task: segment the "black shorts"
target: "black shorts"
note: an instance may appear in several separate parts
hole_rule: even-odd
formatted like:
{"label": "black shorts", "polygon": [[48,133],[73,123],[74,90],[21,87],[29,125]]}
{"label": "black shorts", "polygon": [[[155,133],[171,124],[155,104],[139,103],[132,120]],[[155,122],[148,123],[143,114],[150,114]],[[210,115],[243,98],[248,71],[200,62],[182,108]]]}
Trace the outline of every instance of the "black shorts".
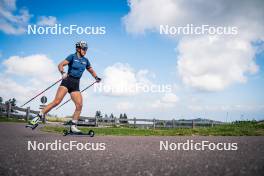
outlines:
{"label": "black shorts", "polygon": [[63,79],[60,85],[61,86],[63,86],[67,88],[69,93],[76,91],[80,91],[79,86],[80,82],[80,78],[76,78],[71,76],[66,77],[68,78]]}

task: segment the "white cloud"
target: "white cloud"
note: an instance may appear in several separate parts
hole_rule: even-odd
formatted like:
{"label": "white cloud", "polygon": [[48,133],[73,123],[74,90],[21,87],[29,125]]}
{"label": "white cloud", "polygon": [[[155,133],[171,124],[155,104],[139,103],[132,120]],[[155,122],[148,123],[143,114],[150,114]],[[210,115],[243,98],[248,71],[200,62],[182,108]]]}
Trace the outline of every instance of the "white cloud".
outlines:
{"label": "white cloud", "polygon": [[135,108],[134,104],[133,104],[130,102],[124,101],[126,102],[121,102],[117,103],[117,105],[116,106],[119,111],[125,111],[130,110],[134,108]]}
{"label": "white cloud", "polygon": [[4,75],[0,75],[1,84],[0,85],[0,96],[3,97],[4,100],[7,100],[14,97],[18,100],[25,101],[27,97],[31,96],[32,87],[23,85],[21,85],[17,83],[13,80],[9,78],[8,78]]}
{"label": "white cloud", "polygon": [[[23,8],[17,9],[15,0],[0,0],[0,31],[1,31],[7,34],[17,35],[25,33],[27,29],[27,25],[30,24],[30,20],[33,15],[29,13],[29,11],[25,8]],[[37,24],[39,25],[43,25],[50,26],[54,25],[57,21],[56,17],[50,16],[41,16],[40,19]]]}
{"label": "white cloud", "polygon": [[[8,34],[21,34],[25,32],[27,24],[28,24],[30,19],[32,15],[30,14],[29,13],[27,9],[21,9],[17,10],[16,7],[16,1],[13,0],[9,1],[5,0],[1,0],[0,3],[0,30]],[[18,10],[18,14],[17,12]]]}
{"label": "white cloud", "polygon": [[123,18],[123,20],[125,24],[126,30],[131,33],[143,33],[147,30],[158,30],[159,25],[162,23],[170,23],[171,19],[175,19],[173,18],[177,16],[177,11],[178,9],[175,2],[174,4],[173,1],[169,0],[131,0],[129,2],[131,10],[128,15]]}
{"label": "white cloud", "polygon": [[16,56],[12,56],[3,62],[3,64],[6,68],[6,69],[5,73],[10,74],[17,76],[22,76],[26,77],[32,81],[35,82],[48,82],[56,80],[57,76],[57,68],[54,62],[45,55],[39,54],[35,54],[37,55],[32,55],[24,57]]}
{"label": "white cloud", "polygon": [[105,88],[103,92],[107,95],[120,96],[128,96],[135,95],[141,91],[137,88],[136,90],[136,85],[140,85],[143,86],[151,83],[151,81],[147,78],[148,72],[147,70],[142,70],[136,71],[131,67],[127,64],[117,63],[115,65],[109,66],[104,70],[104,74],[102,86]]}
{"label": "white cloud", "polygon": [[240,104],[232,105],[197,105],[193,104],[195,105],[190,105],[189,104],[188,109],[195,112],[217,112],[215,111],[222,112],[236,112],[234,111],[241,112],[263,112],[264,110],[264,105],[244,105]]}
{"label": "white cloud", "polygon": [[16,8],[16,0],[1,0],[0,3],[1,7],[5,7],[7,9],[11,10],[15,10]]}
{"label": "white cloud", "polygon": [[208,37],[200,37],[188,39],[183,39],[180,43],[178,47],[179,51],[178,61],[177,63],[178,71],[184,83],[198,89],[210,91],[215,91],[222,90],[227,87],[233,83],[238,82],[242,83],[247,81],[246,74],[249,73],[255,73],[259,70],[254,60],[255,51],[253,47],[249,42],[242,40],[229,38],[215,37]]}
{"label": "white cloud", "polygon": [[38,22],[37,21],[37,25],[44,26],[54,26],[57,22],[57,21],[56,17],[52,16],[41,16]]}
{"label": "white cloud", "polygon": [[174,94],[172,93],[169,93],[165,94],[162,98],[162,102],[167,103],[173,103],[171,104],[178,102],[179,98]]}
{"label": "white cloud", "polygon": [[[131,10],[123,19],[127,32],[135,34],[141,34],[147,31],[152,31],[159,32],[160,25],[181,26],[188,24],[193,24],[197,26],[205,24],[216,26],[234,26],[238,28],[238,35],[234,36],[218,36],[218,37],[203,35],[205,36],[179,36],[173,38],[179,40],[179,44],[177,48],[179,53],[177,68],[180,75],[184,83],[189,86],[200,89],[210,91],[218,91],[223,89],[234,83],[246,83],[247,73],[256,73],[258,69],[254,59],[256,52],[253,48],[251,43],[258,40],[264,40],[264,10],[263,12],[264,1],[260,0],[254,0],[250,1],[244,0],[235,0],[231,1],[225,0],[219,1],[217,0],[209,2],[205,0],[197,1],[149,0],[130,0],[130,6]],[[236,7],[239,3],[239,8]]]}
{"label": "white cloud", "polygon": [[153,102],[151,105],[152,108],[170,108],[174,107],[179,100],[178,96],[176,94],[172,93],[167,93],[165,94],[159,99]]}
{"label": "white cloud", "polygon": [[[30,98],[34,96],[40,92],[60,78],[60,74],[58,73],[57,68],[53,61],[45,55],[41,54],[32,55],[23,57],[19,56],[12,56],[5,60],[1,63],[4,68],[0,75],[1,84],[0,85],[0,96],[6,100],[15,97],[20,105]],[[51,89],[43,94],[48,97],[49,101],[53,98],[56,92],[56,88],[55,88],[58,84]],[[39,103],[40,105],[39,98],[37,98],[31,103],[27,106],[32,106],[33,109],[37,110]]]}

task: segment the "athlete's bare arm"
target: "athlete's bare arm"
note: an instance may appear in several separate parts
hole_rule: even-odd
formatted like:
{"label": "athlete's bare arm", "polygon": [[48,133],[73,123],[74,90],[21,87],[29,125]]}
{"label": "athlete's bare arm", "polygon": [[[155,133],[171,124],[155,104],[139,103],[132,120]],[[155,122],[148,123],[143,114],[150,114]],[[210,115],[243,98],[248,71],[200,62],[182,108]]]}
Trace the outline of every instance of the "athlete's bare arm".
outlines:
{"label": "athlete's bare arm", "polygon": [[58,69],[61,73],[64,72],[64,66],[68,65],[69,63],[69,61],[65,60],[64,60],[58,65]]}
{"label": "athlete's bare arm", "polygon": [[95,79],[97,76],[97,75],[95,71],[94,71],[92,67],[88,67],[90,68],[87,68],[87,70]]}

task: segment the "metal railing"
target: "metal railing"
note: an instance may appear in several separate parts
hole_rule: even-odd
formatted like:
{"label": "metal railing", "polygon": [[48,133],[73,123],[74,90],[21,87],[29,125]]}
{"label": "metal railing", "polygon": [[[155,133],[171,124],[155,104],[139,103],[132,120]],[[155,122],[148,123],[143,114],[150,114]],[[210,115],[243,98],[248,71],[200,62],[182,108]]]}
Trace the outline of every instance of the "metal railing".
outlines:
{"label": "metal railing", "polygon": [[225,124],[222,122],[218,122],[210,120],[211,121],[206,121],[186,120],[174,120],[176,119],[168,120],[162,120],[153,118],[153,119],[130,118],[128,119],[113,118],[87,117],[81,116],[82,121],[78,122],[78,124],[83,125],[88,124],[86,125],[95,126],[127,126],[132,127],[153,128],[185,128],[206,127],[212,127],[216,125],[220,125]]}
{"label": "metal railing", "polygon": [[[31,114],[33,114],[37,115],[39,112],[40,111],[31,110],[30,107],[25,108],[21,108],[16,106],[11,106],[13,105],[9,102],[5,104],[0,103],[0,115],[2,116],[6,116],[8,118],[12,117],[21,118],[25,119],[27,122],[30,118]],[[24,115],[23,115],[17,112],[22,112],[26,114]]]}
{"label": "metal railing", "polygon": [[[97,126],[127,126],[131,127],[152,128],[185,128],[206,127],[212,127],[216,125],[220,125],[225,123],[222,122],[210,121],[206,121],[184,120],[174,120],[176,119],[168,120],[162,120],[153,118],[153,119],[130,118],[126,119],[114,118],[91,117],[87,117],[81,116],[81,120],[78,123],[78,125]],[[25,108],[21,108],[16,106],[12,106],[10,102],[6,104],[0,104],[0,115],[8,117],[8,118],[13,117],[24,119],[27,121],[31,118],[31,114],[35,114],[36,116],[39,112],[40,111],[35,111],[30,109],[30,107]],[[26,113],[24,114],[26,115],[22,115],[17,112],[18,111]]]}

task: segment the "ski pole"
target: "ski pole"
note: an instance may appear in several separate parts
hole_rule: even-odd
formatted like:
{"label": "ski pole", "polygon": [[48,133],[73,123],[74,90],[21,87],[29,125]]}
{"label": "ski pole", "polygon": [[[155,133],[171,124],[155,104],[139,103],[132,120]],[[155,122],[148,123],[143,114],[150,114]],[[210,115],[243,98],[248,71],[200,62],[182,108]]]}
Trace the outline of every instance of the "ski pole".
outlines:
{"label": "ski pole", "polygon": [[40,95],[42,94],[49,89],[55,85],[63,79],[62,77],[61,79],[60,79],[44,90],[38,94],[34,97],[29,100],[21,106],[19,107],[22,107],[30,102]]}
{"label": "ski pole", "polygon": [[[81,92],[83,92],[95,84],[97,81],[94,82],[82,90]],[[72,99],[69,99],[66,101],[58,107],[54,110],[57,110],[58,109],[70,101]]]}

